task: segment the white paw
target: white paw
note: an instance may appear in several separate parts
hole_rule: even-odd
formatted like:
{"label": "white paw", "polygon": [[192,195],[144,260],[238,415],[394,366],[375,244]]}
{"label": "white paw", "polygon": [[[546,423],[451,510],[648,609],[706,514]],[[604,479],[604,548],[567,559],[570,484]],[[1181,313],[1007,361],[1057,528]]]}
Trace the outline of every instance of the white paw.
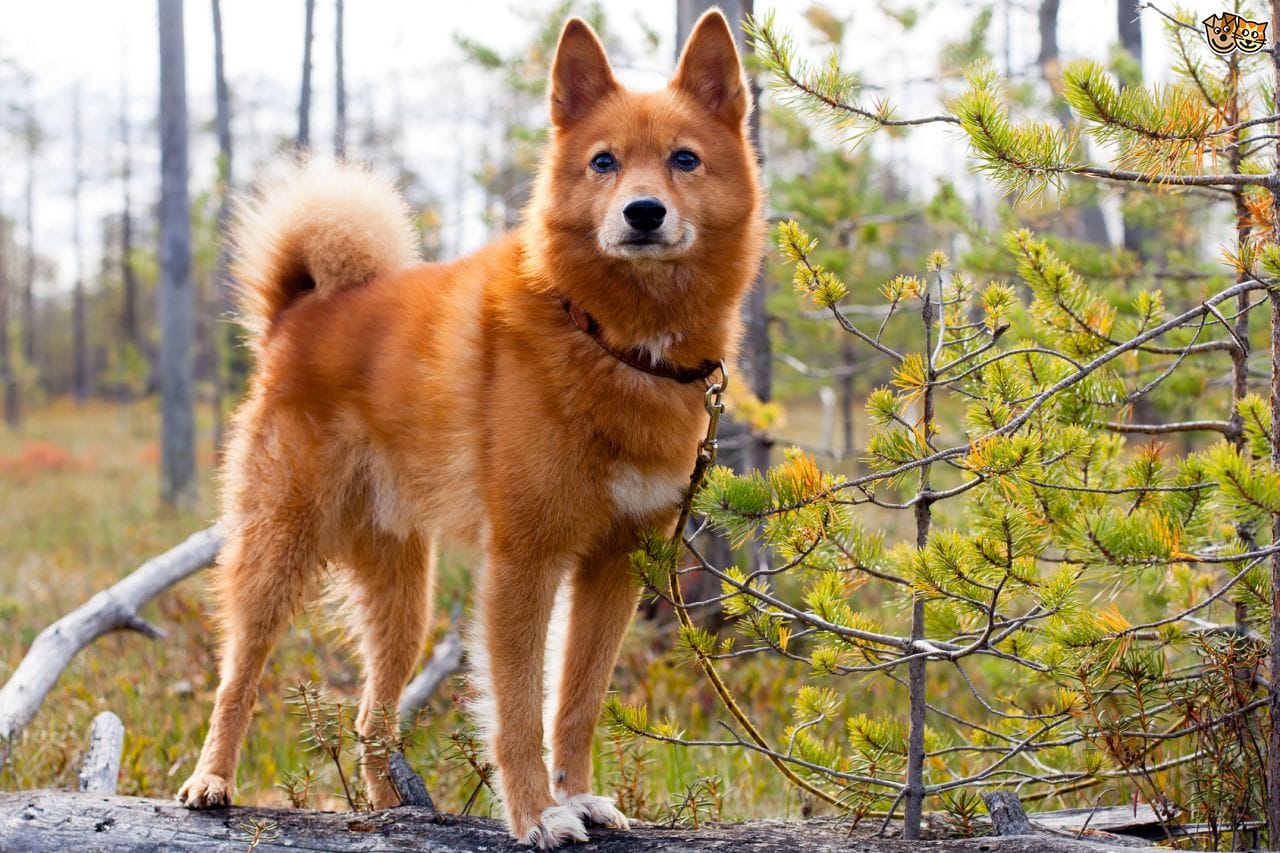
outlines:
{"label": "white paw", "polygon": [[233,787],[228,780],[215,774],[204,773],[197,771],[181,788],[177,796],[178,802],[190,809],[204,809],[229,806],[233,795]]}
{"label": "white paw", "polygon": [[623,830],[629,829],[629,819],[618,809],[610,798],[586,793],[569,796],[557,792],[557,802],[566,807],[586,823],[593,825]]}
{"label": "white paw", "polygon": [[517,839],[520,844],[544,849],[554,849],[569,841],[587,842],[588,836],[585,827],[581,819],[568,806],[550,806],[542,812],[538,823]]}

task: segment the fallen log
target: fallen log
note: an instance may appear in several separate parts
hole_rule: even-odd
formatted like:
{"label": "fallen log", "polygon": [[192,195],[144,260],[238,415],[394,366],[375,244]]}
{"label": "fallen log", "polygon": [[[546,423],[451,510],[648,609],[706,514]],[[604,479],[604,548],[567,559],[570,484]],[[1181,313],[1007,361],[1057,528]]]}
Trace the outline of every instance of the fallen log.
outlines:
{"label": "fallen log", "polygon": [[[430,850],[440,853],[528,849],[514,846],[501,822],[490,819],[439,814],[425,808],[407,807],[367,813],[326,813],[301,810],[235,807],[192,812],[171,801],[43,790],[0,794],[0,849],[47,853],[78,850],[106,853],[159,853],[165,851],[253,850],[257,853],[281,853],[300,850],[334,853],[353,851]],[[628,851],[747,851],[753,853],[800,850],[824,853],[907,853],[926,850],[932,853],[1132,853],[1137,848],[1048,835],[945,840],[917,842],[866,837],[874,828],[862,827],[851,837],[848,824],[830,818],[798,822],[771,820],[705,825],[698,829],[637,824],[630,832],[592,828],[590,846],[567,848],[609,853]]]}
{"label": "fallen log", "polygon": [[[1038,814],[1031,816],[1037,829],[1049,831],[1077,831],[1082,829],[1136,837],[1151,840],[1165,840],[1166,832],[1159,814],[1151,805],[1141,803],[1099,808],[1078,808]],[[1177,834],[1189,834],[1191,828],[1179,826],[1176,822],[1166,817],[1164,823],[1169,824],[1169,830]]]}
{"label": "fallen log", "polygon": [[27,653],[0,692],[0,764],[5,763],[14,740],[34,717],[46,696],[75,655],[83,648],[105,634],[120,629],[134,630],[152,638],[164,636],[163,631],[142,619],[138,611],[156,596],[215,560],[223,538],[217,525],[192,535],[182,544],[148,561],[114,585],[96,594],[86,603],[47,627],[38,635]]}

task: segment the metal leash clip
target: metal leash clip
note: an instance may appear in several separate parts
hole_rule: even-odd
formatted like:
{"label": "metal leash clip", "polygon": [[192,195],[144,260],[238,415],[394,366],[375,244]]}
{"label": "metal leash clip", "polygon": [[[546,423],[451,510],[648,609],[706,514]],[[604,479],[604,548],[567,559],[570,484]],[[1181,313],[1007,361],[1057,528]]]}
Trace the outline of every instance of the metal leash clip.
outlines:
{"label": "metal leash clip", "polygon": [[728,384],[728,372],[724,362],[720,360],[719,367],[721,378],[719,382],[709,382],[704,398],[704,406],[710,418],[706,436],[699,446],[699,457],[704,466],[708,467],[714,463],[718,449],[717,436],[721,417],[725,410],[723,394]]}

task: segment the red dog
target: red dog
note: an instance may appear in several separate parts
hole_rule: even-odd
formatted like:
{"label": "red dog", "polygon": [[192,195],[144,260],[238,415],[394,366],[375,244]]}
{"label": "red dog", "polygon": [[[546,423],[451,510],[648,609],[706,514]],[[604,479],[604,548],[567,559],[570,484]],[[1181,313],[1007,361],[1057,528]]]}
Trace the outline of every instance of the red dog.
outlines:
{"label": "red dog", "polygon": [[[389,185],[358,169],[302,170],[266,191],[240,219],[237,244],[241,304],[256,333],[258,370],[239,414],[224,473],[226,543],[216,581],[225,628],[221,682],[200,761],[178,797],[193,809],[228,803],[264,660],[328,561],[349,587],[366,681],[356,726],[365,737],[378,737],[422,653],[430,612],[436,543],[472,543],[484,550],[487,568],[478,586],[473,670],[495,705],[486,733],[510,830],[519,841],[545,848],[586,838],[584,822],[625,827],[627,822],[607,798],[591,795],[591,740],[617,653],[638,598],[627,557],[645,528],[671,529],[706,423],[702,380],[737,347],[739,305],[760,263],[764,230],[755,153],[745,132],[750,100],[729,25],[712,11],[694,29],[670,86],[656,93],[632,93],[617,84],[599,40],[581,19],[565,24],[551,72],[551,138],[524,225],[470,257],[446,264],[419,265],[407,209]],[[570,599],[560,682],[545,675],[546,638],[558,589]],[[363,774],[376,807],[399,803],[384,767],[370,760]],[[543,753],[547,680],[556,688],[550,774]]]}

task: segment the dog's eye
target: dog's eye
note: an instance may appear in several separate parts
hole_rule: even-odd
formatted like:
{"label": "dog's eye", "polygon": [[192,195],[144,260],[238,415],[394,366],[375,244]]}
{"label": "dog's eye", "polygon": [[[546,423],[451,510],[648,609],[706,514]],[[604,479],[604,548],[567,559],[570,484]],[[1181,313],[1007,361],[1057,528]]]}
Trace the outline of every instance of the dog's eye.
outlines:
{"label": "dog's eye", "polygon": [[701,161],[693,152],[686,149],[681,149],[672,154],[671,159],[671,164],[680,170],[688,172],[692,171],[700,165]]}
{"label": "dog's eye", "polygon": [[590,165],[593,170],[598,173],[605,173],[616,170],[618,165],[615,157],[611,154],[607,152],[600,152],[591,161]]}

